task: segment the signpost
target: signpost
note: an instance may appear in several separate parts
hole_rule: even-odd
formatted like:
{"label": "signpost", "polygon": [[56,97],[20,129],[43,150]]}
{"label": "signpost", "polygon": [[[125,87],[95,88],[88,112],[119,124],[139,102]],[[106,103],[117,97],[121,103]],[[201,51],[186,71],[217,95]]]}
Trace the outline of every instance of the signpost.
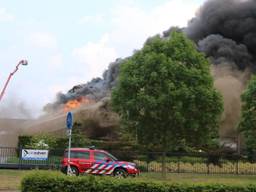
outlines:
{"label": "signpost", "polygon": [[67,173],[68,175],[72,175],[72,171],[70,165],[70,156],[71,140],[72,134],[73,120],[73,116],[71,112],[68,112],[67,114],[66,121],[66,125],[69,139],[68,154],[68,162]]}

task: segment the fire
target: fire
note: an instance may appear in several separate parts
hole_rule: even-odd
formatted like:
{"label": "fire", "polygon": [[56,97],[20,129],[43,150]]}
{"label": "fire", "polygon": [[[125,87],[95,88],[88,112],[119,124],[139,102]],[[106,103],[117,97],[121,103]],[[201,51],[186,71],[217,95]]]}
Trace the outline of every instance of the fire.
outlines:
{"label": "fire", "polygon": [[64,108],[64,112],[67,112],[78,108],[82,106],[82,105],[86,105],[94,103],[94,101],[89,99],[85,97],[80,97],[80,98],[72,100],[70,100],[65,104]]}

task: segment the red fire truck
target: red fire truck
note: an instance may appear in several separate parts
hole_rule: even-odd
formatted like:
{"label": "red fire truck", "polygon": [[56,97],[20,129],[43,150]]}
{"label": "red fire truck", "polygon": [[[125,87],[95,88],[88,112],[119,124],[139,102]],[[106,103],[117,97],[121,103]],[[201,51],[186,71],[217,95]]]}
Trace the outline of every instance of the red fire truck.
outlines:
{"label": "red fire truck", "polygon": [[[139,174],[139,171],[135,164],[136,163],[132,163],[123,161],[119,161],[112,155],[106,151],[90,148],[71,148],[70,151],[70,162],[71,174],[74,175],[78,176],[79,174],[83,174],[106,175],[111,175],[116,177],[120,177],[135,176]],[[64,154],[64,157],[61,163],[62,164],[62,168],[61,169],[63,173],[67,173],[68,161],[68,151],[66,150]]]}

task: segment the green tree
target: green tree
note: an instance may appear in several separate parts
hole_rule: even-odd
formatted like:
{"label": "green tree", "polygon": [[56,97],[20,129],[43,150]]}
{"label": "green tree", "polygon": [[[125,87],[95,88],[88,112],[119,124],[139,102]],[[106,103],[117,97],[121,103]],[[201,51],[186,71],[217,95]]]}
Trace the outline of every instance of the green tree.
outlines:
{"label": "green tree", "polygon": [[25,148],[38,149],[53,149],[56,144],[56,137],[52,135],[48,134],[39,134],[37,135],[31,136],[29,141],[30,142],[26,143],[23,147]]}
{"label": "green tree", "polygon": [[191,146],[204,147],[211,143],[212,139],[217,137],[220,115],[223,109],[222,97],[216,90],[213,85],[213,79],[210,74],[209,65],[208,61],[203,54],[198,52],[193,42],[189,40],[181,33],[177,32],[172,32],[170,37],[164,39],[158,36],[148,39],[141,50],[135,52],[133,56],[124,60],[121,66],[118,84],[112,93],[112,105],[114,110],[120,114],[122,124],[133,129],[129,130],[138,136],[138,143],[153,146],[157,146],[164,152],[173,149],[177,146]]}
{"label": "green tree", "polygon": [[[81,126],[83,126],[79,123],[75,122],[72,129],[72,138],[71,143],[72,147],[86,147],[88,145],[88,141],[86,135],[81,130]],[[68,143],[68,138],[67,140],[67,145]]]}
{"label": "green tree", "polygon": [[250,159],[252,160],[254,153],[255,155],[256,147],[256,98],[256,76],[253,76],[247,88],[241,97],[242,102],[242,106],[241,119],[239,126],[239,130],[242,134],[244,138],[248,154]]}

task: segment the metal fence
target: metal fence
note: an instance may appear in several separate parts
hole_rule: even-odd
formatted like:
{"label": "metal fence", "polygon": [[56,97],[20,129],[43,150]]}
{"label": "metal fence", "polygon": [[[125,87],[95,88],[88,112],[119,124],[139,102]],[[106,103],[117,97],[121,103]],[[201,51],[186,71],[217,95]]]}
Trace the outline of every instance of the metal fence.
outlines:
{"label": "metal fence", "polygon": [[[163,158],[163,153],[159,152],[148,152],[114,151],[108,151],[115,156],[120,160],[134,162],[141,171],[142,172],[161,172],[165,164],[166,172],[173,173],[193,173],[216,174],[256,174],[256,162],[251,162],[241,156],[217,154],[211,155],[200,153],[196,154],[180,153],[167,153],[165,158]],[[21,160],[21,149],[13,148],[4,148],[0,148],[0,168],[27,169],[32,169],[36,168],[41,169],[59,169],[61,165],[61,160],[63,157],[64,150],[49,150],[49,156],[47,160]]]}
{"label": "metal fence", "polygon": [[218,154],[192,153],[166,153],[165,159],[162,152],[129,152],[111,151],[111,153],[119,159],[126,160],[136,163],[139,169],[143,172],[161,172],[165,164],[166,172],[173,173],[185,173],[220,174],[235,174],[256,175],[256,162],[251,162],[245,157],[236,155]]}
{"label": "metal fence", "polygon": [[63,154],[63,150],[50,150],[49,152],[49,156],[47,160],[23,160],[21,157],[21,149],[17,148],[1,147],[0,148],[0,168],[4,168],[21,169],[36,169],[34,168],[43,169],[59,169],[61,160]]}

